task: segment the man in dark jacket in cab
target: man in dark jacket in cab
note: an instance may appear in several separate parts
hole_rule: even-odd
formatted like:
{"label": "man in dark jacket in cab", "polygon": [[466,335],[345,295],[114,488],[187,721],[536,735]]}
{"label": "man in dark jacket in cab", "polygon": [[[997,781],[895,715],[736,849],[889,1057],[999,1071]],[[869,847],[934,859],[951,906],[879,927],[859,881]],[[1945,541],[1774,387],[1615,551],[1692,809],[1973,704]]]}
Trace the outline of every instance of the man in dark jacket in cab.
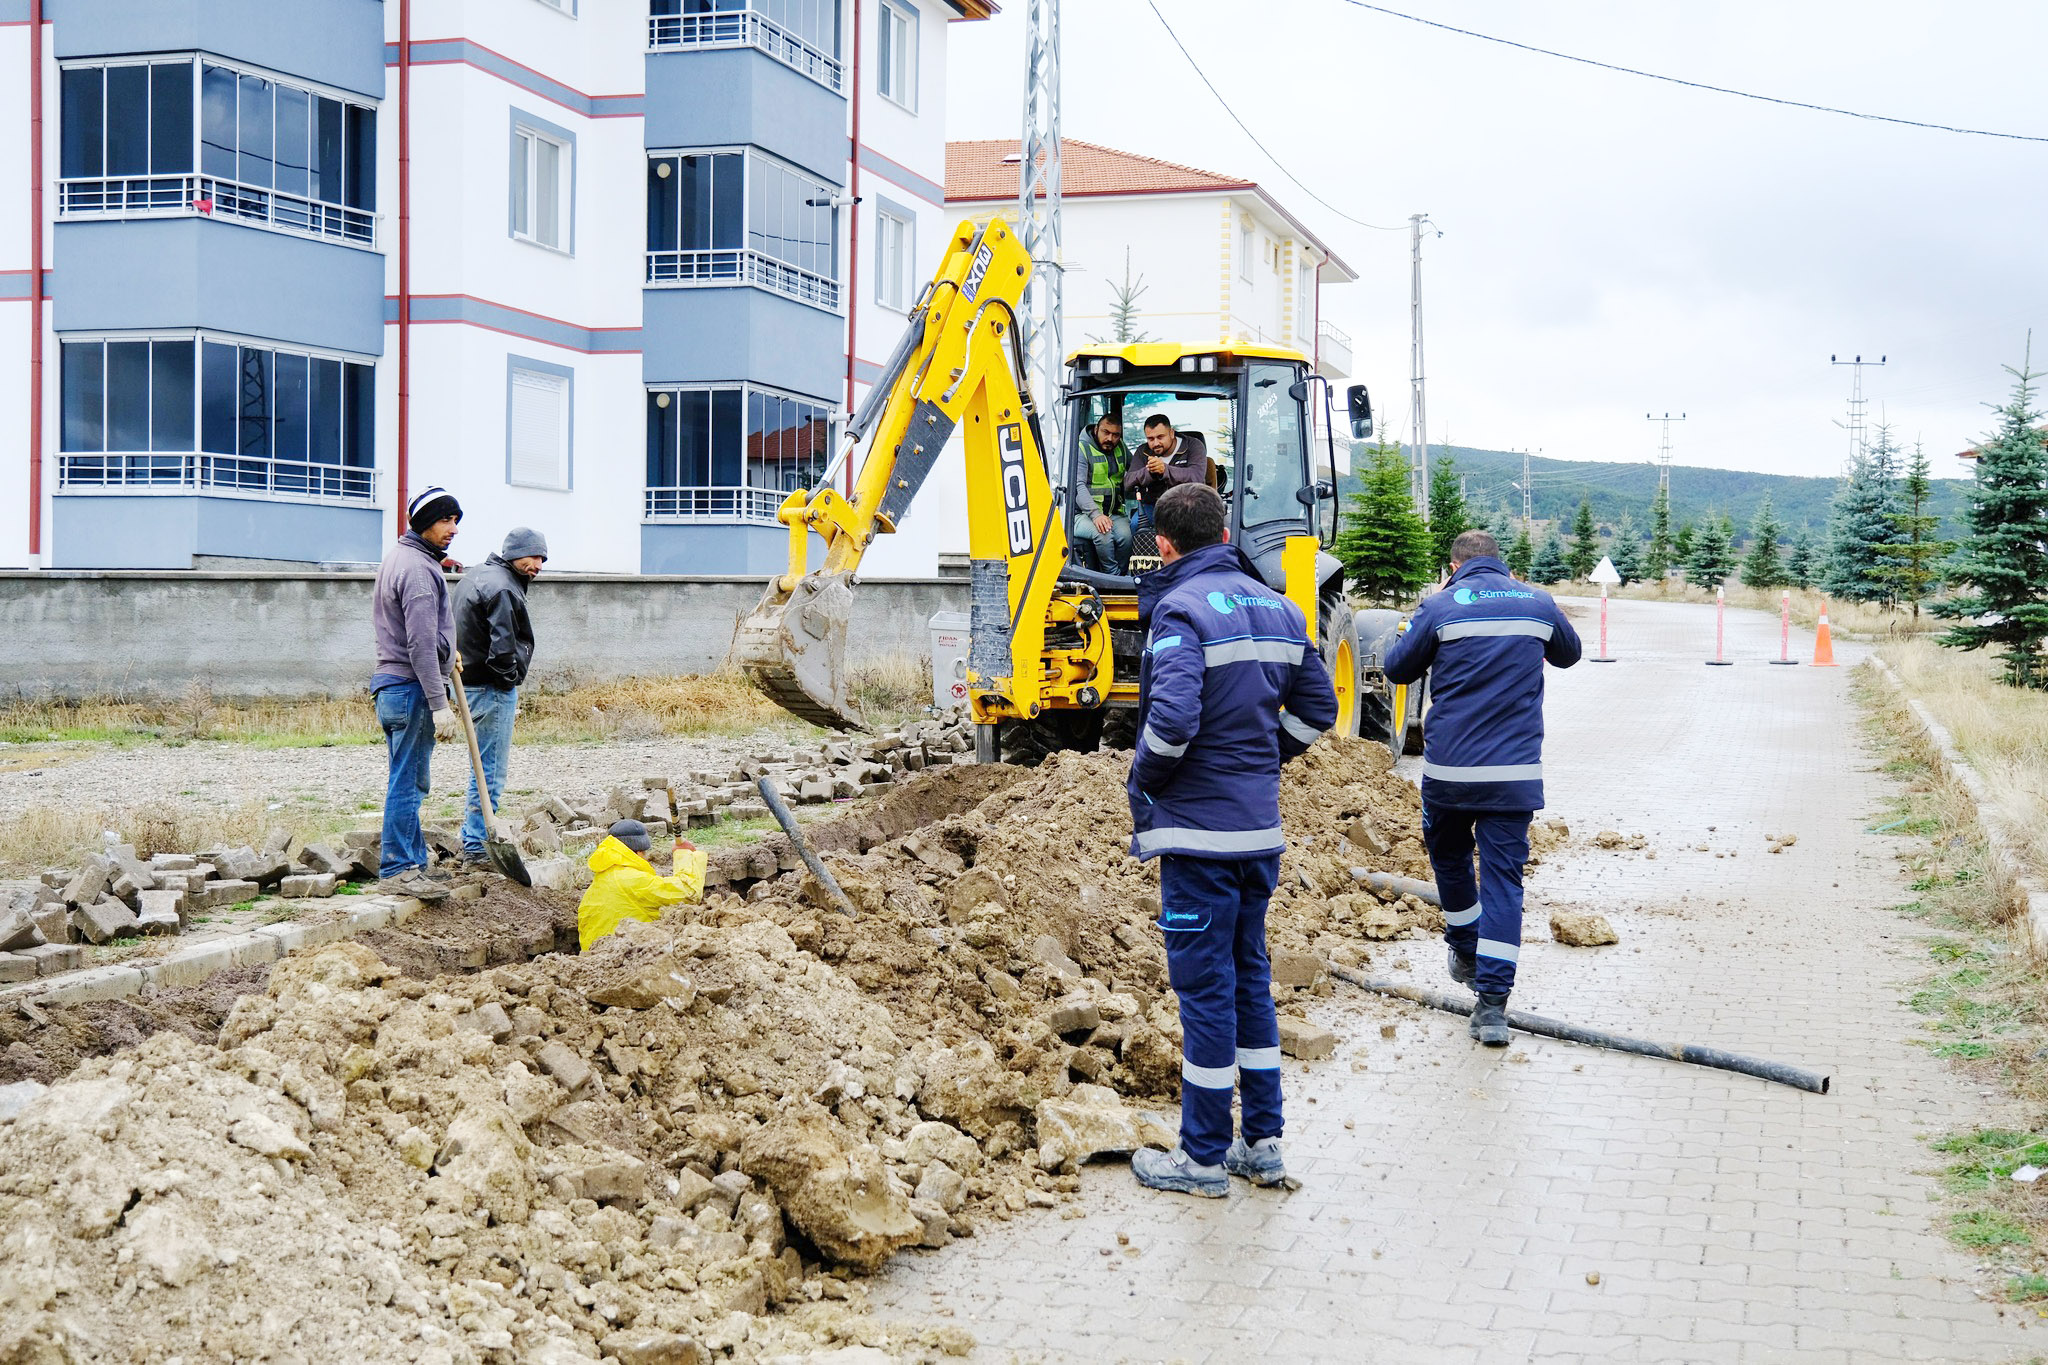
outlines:
{"label": "man in dark jacket in cab", "polygon": [[[1139,738],[1128,784],[1135,857],[1160,860],[1161,917],[1171,983],[1178,996],[1184,1040],[1180,1143],[1170,1154],[1143,1148],[1132,1159],[1133,1173],[1147,1187],[1221,1198],[1233,1173],[1267,1186],[1286,1179],[1278,1140],[1282,1134],[1281,1062],[1264,925],[1285,844],[1278,805],[1279,767],[1307,749],[1338,716],[1332,682],[1300,609],[1261,582],[1242,553],[1229,543],[1224,503],[1213,489],[1196,482],[1171,488],[1157,501],[1154,526],[1163,567],[1144,577],[1142,597],[1152,603],[1140,681]],[[1232,1140],[1232,1089],[1242,1096],[1242,1137]]]}
{"label": "man in dark jacket in cab", "polygon": [[1429,700],[1422,771],[1423,831],[1444,912],[1450,975],[1478,996],[1469,1026],[1472,1037],[1488,1046],[1505,1046],[1511,1036],[1504,1016],[1518,961],[1530,819],[1544,803],[1542,766],[1544,666],[1569,667],[1581,658],[1581,641],[1550,595],[1510,576],[1491,533],[1467,529],[1451,546],[1452,573],[1444,588],[1423,601],[1385,663],[1385,675],[1396,684],[1412,684],[1429,672]]}
{"label": "man in dark jacket in cab", "polygon": [[1123,489],[1133,500],[1133,527],[1150,526],[1156,503],[1172,488],[1189,484],[1212,484],[1212,466],[1203,437],[1197,433],[1178,433],[1165,415],[1156,413],[1144,419],[1142,447],[1133,454],[1123,478]]}
{"label": "man in dark jacket in cab", "polygon": [[[539,532],[520,526],[509,533],[499,551],[461,579],[454,600],[456,642],[461,653],[463,681],[494,811],[501,808],[517,703],[517,691],[526,679],[532,659],[534,639],[525,592],[547,558],[547,543]],[[464,863],[486,863],[486,831],[475,776],[471,776],[466,819],[461,830]]]}

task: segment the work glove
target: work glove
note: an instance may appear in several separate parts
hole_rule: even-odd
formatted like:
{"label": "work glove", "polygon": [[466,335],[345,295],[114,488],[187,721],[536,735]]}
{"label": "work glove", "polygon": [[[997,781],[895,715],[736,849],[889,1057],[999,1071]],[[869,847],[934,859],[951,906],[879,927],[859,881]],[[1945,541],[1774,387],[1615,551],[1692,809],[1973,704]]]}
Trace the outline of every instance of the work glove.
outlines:
{"label": "work glove", "polygon": [[455,737],[457,732],[457,721],[452,707],[444,707],[432,712],[436,740],[449,740]]}

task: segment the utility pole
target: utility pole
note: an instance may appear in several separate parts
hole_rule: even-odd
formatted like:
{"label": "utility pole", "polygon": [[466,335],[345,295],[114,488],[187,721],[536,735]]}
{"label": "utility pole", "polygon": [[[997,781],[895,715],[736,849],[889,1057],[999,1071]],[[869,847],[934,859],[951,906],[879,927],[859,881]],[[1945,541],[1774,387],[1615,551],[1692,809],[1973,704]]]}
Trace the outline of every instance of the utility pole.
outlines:
{"label": "utility pole", "polygon": [[1036,399],[1050,459],[1064,450],[1062,389],[1064,376],[1063,319],[1063,260],[1061,214],[1060,69],[1060,0],[1024,0],[1027,11],[1026,71],[1020,151],[1019,233],[1034,268],[1017,322],[1024,356],[1041,374]]}
{"label": "utility pole", "polygon": [[1411,453],[1411,490],[1417,513],[1427,522],[1428,450],[1426,418],[1421,246],[1423,225],[1429,221],[1427,214],[1411,214],[1411,406],[1410,429],[1414,444]]}
{"label": "utility pole", "polygon": [[1867,362],[1858,354],[1849,362],[1840,361],[1836,355],[1830,355],[1831,365],[1852,367],[1852,390],[1849,406],[1849,419],[1847,423],[1837,423],[1849,431],[1851,440],[1852,462],[1861,459],[1866,450],[1865,431],[1866,402],[1863,392],[1862,370],[1865,366],[1882,367],[1888,362],[1882,354],[1877,362]]}
{"label": "utility pole", "polygon": [[1529,451],[1525,448],[1522,453],[1522,477],[1519,483],[1511,482],[1510,486],[1515,488],[1521,493],[1522,505],[1522,529],[1525,534],[1530,532],[1532,519],[1532,495],[1530,457]]}
{"label": "utility pole", "polygon": [[1659,488],[1668,498],[1671,457],[1671,438],[1670,427],[1672,422],[1687,420],[1687,414],[1682,413],[1675,417],[1667,412],[1660,417],[1646,413],[1646,420],[1662,423],[1659,463]]}

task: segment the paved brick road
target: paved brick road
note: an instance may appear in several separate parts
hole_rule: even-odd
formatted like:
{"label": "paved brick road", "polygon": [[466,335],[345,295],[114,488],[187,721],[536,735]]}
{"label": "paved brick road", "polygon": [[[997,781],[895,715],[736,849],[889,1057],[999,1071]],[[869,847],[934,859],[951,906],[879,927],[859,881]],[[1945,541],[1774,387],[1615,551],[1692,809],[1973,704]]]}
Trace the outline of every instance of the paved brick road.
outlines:
{"label": "paved brick road", "polygon": [[[1089,1168],[1082,1220],[1034,1215],[939,1252],[901,1258],[873,1292],[884,1313],[947,1313],[981,1340],[977,1360],[1116,1361],[2009,1361],[2048,1351],[2048,1332],[1976,1296],[1982,1273],[1941,1239],[1925,1134],[2000,1117],[1999,1106],[1908,1041],[1916,1024],[1899,999],[1927,961],[1911,926],[1885,908],[1905,898],[1889,842],[1860,832],[1890,789],[1859,740],[1845,670],[1765,667],[1778,643],[1775,620],[1730,613],[1731,668],[1709,668],[1711,609],[1617,601],[1612,643],[1625,662],[1551,675],[1550,808],[1582,834],[1608,827],[1647,835],[1657,857],[1578,848],[1531,874],[1531,937],[1546,939],[1544,908],[1577,904],[1609,914],[1623,942],[1597,951],[1536,942],[1525,950],[1517,1005],[1631,1033],[1720,1045],[1830,1072],[1835,1090],[1824,1098],[1721,1073],[1521,1037],[1507,1054],[1479,1050],[1450,1015],[1340,996],[1324,1012],[1345,1040],[1335,1061],[1288,1068],[1288,1163],[1306,1184],[1293,1195],[1236,1188],[1227,1202],[1141,1192],[1121,1165]],[[1410,978],[1445,985],[1437,942],[1381,953],[1376,970],[1410,958]],[[1767,854],[1765,835],[1797,833],[1792,850]],[[1794,657],[1811,658],[1811,638],[1795,636]]]}

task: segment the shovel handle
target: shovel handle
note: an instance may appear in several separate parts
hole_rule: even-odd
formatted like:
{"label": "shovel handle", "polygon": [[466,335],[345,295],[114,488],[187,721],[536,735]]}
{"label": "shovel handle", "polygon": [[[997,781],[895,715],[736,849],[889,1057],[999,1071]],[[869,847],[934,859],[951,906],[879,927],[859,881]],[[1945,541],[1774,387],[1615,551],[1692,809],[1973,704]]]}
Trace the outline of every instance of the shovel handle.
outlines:
{"label": "shovel handle", "polygon": [[473,720],[461,678],[462,667],[460,653],[456,651],[450,676],[453,691],[469,754],[486,830],[495,836],[497,822],[474,728]]}

